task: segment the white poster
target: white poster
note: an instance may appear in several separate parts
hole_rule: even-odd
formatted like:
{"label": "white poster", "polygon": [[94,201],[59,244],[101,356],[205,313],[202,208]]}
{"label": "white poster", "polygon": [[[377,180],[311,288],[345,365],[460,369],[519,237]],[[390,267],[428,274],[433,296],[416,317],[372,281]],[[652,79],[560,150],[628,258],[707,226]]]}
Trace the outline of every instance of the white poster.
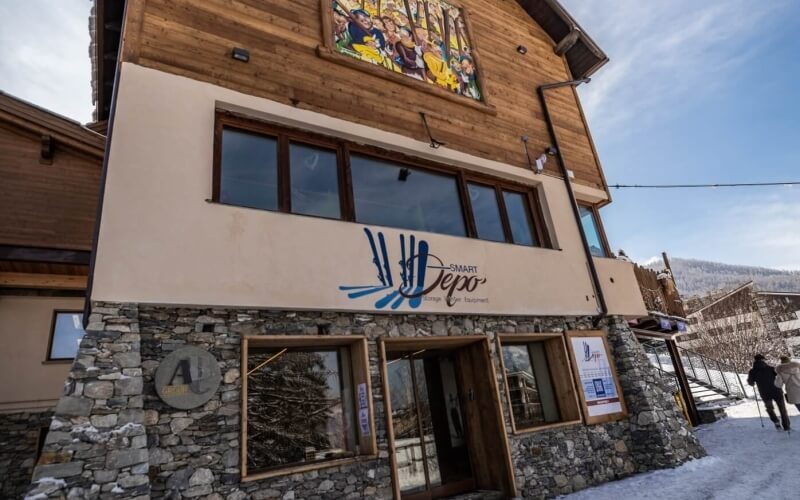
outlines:
{"label": "white poster", "polygon": [[623,411],[613,374],[602,337],[570,337],[571,345],[574,354],[580,383],[589,416],[593,417],[618,413]]}

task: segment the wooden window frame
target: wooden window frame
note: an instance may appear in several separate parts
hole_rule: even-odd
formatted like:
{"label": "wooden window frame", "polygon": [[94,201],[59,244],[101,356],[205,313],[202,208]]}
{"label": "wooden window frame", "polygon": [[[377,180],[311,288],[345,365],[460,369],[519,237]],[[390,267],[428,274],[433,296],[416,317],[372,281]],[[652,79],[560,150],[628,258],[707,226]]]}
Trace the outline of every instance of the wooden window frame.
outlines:
{"label": "wooden window frame", "polygon": [[[589,209],[593,216],[596,229],[600,238],[600,242],[606,255],[604,257],[594,256],[592,257],[605,258],[612,258],[612,253],[610,247],[598,208],[596,204],[578,201],[578,206]],[[583,227],[580,228],[583,232]]]}
{"label": "wooden window frame", "polygon": [[[518,334],[498,335],[496,339],[497,345],[497,350],[508,409],[513,435],[525,434],[580,424],[583,422],[577,384],[576,385],[565,335],[558,333],[535,333],[533,334]],[[537,342],[544,342],[550,376],[562,421],[533,426],[517,426],[512,408],[510,390],[506,375],[502,349],[504,345],[528,345]],[[563,365],[554,369],[556,361]],[[569,412],[568,417],[564,417],[565,412]],[[554,362],[556,356],[560,358]]]}
{"label": "wooden window frame", "polygon": [[[466,172],[462,169],[373,146],[361,144],[320,134],[269,123],[235,112],[217,109],[214,136],[214,152],[212,174],[212,193],[211,202],[233,206],[310,217],[359,223],[356,219],[350,157],[354,154],[362,155],[415,169],[452,177],[456,182],[460,206],[467,238],[478,239],[467,184],[474,183],[494,189],[497,197],[507,243],[514,245],[502,191],[521,193],[525,197],[537,244],[531,248],[552,249],[552,242],[545,221],[537,187],[472,172]],[[278,209],[274,211],[228,203],[220,201],[223,127],[276,138],[278,142]],[[291,141],[328,149],[337,152],[337,176],[339,183],[340,218],[333,218],[291,212],[289,148]],[[382,226],[378,224],[369,225],[404,230],[393,226]],[[480,240],[489,243],[505,243],[486,240]]]}
{"label": "wooden window frame", "polygon": [[481,99],[477,100],[470,97],[456,94],[434,84],[397,73],[381,66],[371,64],[337,52],[334,46],[332,29],[333,21],[333,13],[330,0],[320,0],[322,37],[323,41],[316,48],[317,56],[322,59],[373,75],[417,90],[422,91],[494,116],[498,110],[491,105],[486,88],[486,80],[483,74],[480,56],[472,29],[469,13],[459,1],[453,0],[446,0],[449,4],[460,10],[464,23],[464,27],[469,41],[472,45],[470,54],[477,72],[477,81],[481,94]]}
{"label": "wooden window frame", "polygon": [[48,342],[47,347],[46,355],[44,363],[50,364],[71,363],[76,357],[64,358],[54,358],[51,356],[55,333],[57,320],[59,314],[83,314],[83,310],[59,309],[54,309],[52,315]]}
{"label": "wooden window frame", "polygon": [[[271,335],[269,336],[243,336],[241,340],[241,351],[240,368],[242,375],[240,427],[240,477],[242,482],[246,482],[339,466],[360,461],[376,459],[378,454],[372,387],[369,363],[369,351],[366,337],[353,335],[339,336],[295,335]],[[330,350],[344,347],[350,350],[350,366],[353,395],[355,430],[357,434],[356,445],[353,456],[337,458],[309,463],[300,463],[274,467],[263,471],[247,473],[247,414],[248,354],[250,348],[304,349],[311,348],[322,350]],[[366,383],[370,431],[369,435],[363,435],[359,427],[358,393],[357,388],[360,383]]]}

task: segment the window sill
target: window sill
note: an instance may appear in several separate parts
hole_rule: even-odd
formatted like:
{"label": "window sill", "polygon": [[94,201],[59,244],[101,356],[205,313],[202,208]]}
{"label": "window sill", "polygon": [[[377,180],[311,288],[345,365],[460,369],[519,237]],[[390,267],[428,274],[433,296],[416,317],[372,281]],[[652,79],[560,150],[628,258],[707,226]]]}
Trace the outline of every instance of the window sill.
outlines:
{"label": "window sill", "polygon": [[312,471],[317,470],[342,466],[364,461],[368,461],[378,459],[377,455],[363,455],[355,457],[349,457],[325,461],[302,465],[289,466],[285,468],[250,474],[241,477],[241,482],[250,482],[287,475]]}
{"label": "window sill", "polygon": [[513,431],[513,435],[523,435],[565,427],[580,424],[583,422],[579,418],[578,420],[574,420],[544,425],[535,427],[520,429],[516,429]]}

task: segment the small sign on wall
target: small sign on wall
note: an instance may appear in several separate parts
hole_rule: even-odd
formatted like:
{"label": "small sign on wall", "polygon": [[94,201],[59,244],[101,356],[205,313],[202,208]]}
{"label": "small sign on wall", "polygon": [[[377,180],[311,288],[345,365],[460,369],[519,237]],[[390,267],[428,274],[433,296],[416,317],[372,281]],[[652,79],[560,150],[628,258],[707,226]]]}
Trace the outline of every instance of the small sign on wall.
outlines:
{"label": "small sign on wall", "polygon": [[191,409],[205,404],[216,393],[221,381],[221,373],[215,357],[207,351],[193,346],[189,346],[178,349],[167,356],[161,361],[155,375],[155,389],[160,398],[170,406],[180,409]]}
{"label": "small sign on wall", "polygon": [[621,419],[625,417],[627,413],[613,358],[612,358],[605,332],[601,331],[572,331],[567,333],[568,344],[575,377],[579,385],[579,394],[582,405],[586,423],[591,424],[602,423]]}

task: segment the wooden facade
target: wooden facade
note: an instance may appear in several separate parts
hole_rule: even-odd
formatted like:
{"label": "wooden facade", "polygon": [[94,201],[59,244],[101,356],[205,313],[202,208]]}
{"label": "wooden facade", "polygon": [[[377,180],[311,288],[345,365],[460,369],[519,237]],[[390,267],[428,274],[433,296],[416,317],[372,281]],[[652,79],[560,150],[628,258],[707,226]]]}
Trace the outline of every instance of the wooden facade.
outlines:
{"label": "wooden facade", "polygon": [[[482,76],[484,103],[454,95],[420,91],[417,81],[400,82],[391,71],[354,60],[349,64],[327,49],[323,28],[324,10],[330,2],[315,0],[280,1],[276,0],[210,0],[200,3],[183,0],[128,0],[121,60],[206,82],[429,142],[419,112],[426,113],[433,134],[449,148],[522,168],[530,168],[522,137],[528,137],[529,154],[535,158],[552,144],[536,92],[538,86],[586,75],[571,75],[567,58],[554,52],[554,41],[520,4],[512,0],[464,0],[460,3],[467,14],[478,70]],[[548,100],[567,166],[575,175],[575,182],[608,191],[577,95],[572,87],[548,92]],[[231,58],[233,47],[242,47],[251,53],[248,64]],[[558,175],[558,163],[554,160],[547,163],[546,174]],[[527,49],[526,55],[517,51],[519,45]]]}
{"label": "wooden facade", "polygon": [[84,251],[90,251],[100,184],[101,167],[105,138],[71,121],[4,94],[0,94],[0,177],[3,181],[0,185],[0,245]]}

